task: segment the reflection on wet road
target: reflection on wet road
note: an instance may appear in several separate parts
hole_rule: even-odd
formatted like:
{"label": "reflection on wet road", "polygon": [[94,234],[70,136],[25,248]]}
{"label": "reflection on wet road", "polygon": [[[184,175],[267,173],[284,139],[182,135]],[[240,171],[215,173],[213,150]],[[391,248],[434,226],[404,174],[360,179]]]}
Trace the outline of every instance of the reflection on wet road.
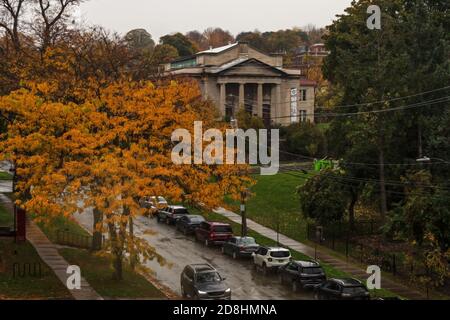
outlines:
{"label": "reflection on wet road", "polygon": [[311,291],[301,291],[295,294],[291,291],[289,286],[283,286],[278,283],[278,278],[274,275],[266,277],[253,270],[251,259],[234,260],[230,257],[222,254],[219,248],[208,248],[199,243],[196,243],[193,237],[187,237],[177,232],[173,226],[168,226],[164,224],[158,224],[154,218],[153,220],[143,217],[139,217],[135,222],[136,235],[147,240],[150,245],[156,248],[158,253],[164,257],[169,265],[161,266],[155,261],[149,261],[146,265],[155,272],[156,279],[180,295],[180,275],[183,269],[187,264],[198,263],[209,263],[215,267],[226,280],[227,284],[232,288],[233,295],[233,299],[262,300],[268,300],[272,299],[277,300],[308,300],[313,298]]}

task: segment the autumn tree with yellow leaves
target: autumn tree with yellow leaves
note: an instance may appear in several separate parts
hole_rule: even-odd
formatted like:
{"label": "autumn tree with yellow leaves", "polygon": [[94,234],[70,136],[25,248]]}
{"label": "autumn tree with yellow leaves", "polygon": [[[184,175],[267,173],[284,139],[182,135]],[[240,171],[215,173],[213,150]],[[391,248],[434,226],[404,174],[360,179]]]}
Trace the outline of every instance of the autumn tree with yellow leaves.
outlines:
{"label": "autumn tree with yellow leaves", "polygon": [[202,99],[197,86],[192,82],[173,82],[157,86],[149,82],[137,82],[119,81],[97,90],[85,90],[82,104],[56,102],[52,100],[54,87],[47,84],[41,84],[17,91],[0,98],[0,113],[8,119],[8,130],[0,144],[1,153],[15,163],[19,180],[17,186],[18,204],[39,216],[71,215],[94,207],[97,214],[96,232],[107,233],[108,239],[106,249],[113,255],[114,275],[116,279],[122,279],[122,262],[131,257],[140,257],[144,260],[158,258],[154,248],[150,247],[130,232],[130,223],[134,217],[145,214],[138,202],[142,197],[152,195],[163,195],[175,202],[180,202],[212,209],[221,205],[226,194],[238,198],[242,190],[252,182],[245,174],[247,167],[230,165],[176,165],[172,162],[171,154],[174,144],[170,139],[174,130],[184,128],[193,131],[194,121],[202,120],[204,129],[221,126],[225,130],[226,126],[215,121],[214,107]]}

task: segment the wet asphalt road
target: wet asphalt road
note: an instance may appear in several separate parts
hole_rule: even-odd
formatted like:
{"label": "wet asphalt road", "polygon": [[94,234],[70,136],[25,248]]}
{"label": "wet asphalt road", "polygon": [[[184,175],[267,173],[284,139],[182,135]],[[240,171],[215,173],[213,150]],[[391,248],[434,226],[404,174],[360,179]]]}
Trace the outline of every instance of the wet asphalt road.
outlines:
{"label": "wet asphalt road", "polygon": [[176,231],[175,227],[157,223],[155,219],[150,219],[140,216],[135,222],[136,235],[144,239],[152,246],[156,248],[158,253],[164,257],[169,265],[161,266],[155,261],[149,261],[146,265],[155,272],[155,278],[180,295],[180,275],[185,265],[193,263],[208,263],[214,266],[225,279],[232,290],[232,298],[242,300],[308,300],[313,299],[313,294],[309,291],[301,291],[294,294],[288,286],[279,285],[277,275],[264,276],[258,272],[253,270],[251,259],[244,259],[234,260],[230,257],[222,254],[219,247],[209,248],[195,241],[194,237],[187,237]]}

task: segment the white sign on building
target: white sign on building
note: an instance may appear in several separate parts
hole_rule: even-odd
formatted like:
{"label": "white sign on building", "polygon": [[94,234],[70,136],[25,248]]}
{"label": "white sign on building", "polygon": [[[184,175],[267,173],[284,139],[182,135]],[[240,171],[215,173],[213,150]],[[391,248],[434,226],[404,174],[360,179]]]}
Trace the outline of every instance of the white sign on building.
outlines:
{"label": "white sign on building", "polygon": [[298,123],[299,119],[298,118],[298,89],[296,88],[292,88],[291,91],[291,123]]}

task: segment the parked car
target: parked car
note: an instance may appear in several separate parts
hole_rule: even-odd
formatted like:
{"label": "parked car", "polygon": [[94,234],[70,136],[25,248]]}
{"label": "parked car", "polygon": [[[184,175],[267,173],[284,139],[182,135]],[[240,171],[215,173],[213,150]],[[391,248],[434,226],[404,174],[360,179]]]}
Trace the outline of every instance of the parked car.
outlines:
{"label": "parked car", "polygon": [[153,196],[149,197],[143,197],[139,202],[140,206],[149,210],[149,214],[152,218],[158,214],[158,210],[168,206],[168,202],[167,201],[164,197],[160,196],[156,197],[157,196]]}
{"label": "parked car", "polygon": [[154,209],[158,209],[169,206],[167,201],[164,197],[160,196],[156,197],[157,196],[152,196],[150,197],[143,197],[139,202],[142,208]]}
{"label": "parked car", "polygon": [[196,215],[186,215],[184,216],[183,216],[177,220],[176,225],[177,230],[181,232],[186,235],[195,233],[195,229],[200,226],[201,223],[205,221],[205,220],[202,216]]}
{"label": "parked car", "polygon": [[292,261],[287,264],[279,268],[279,280],[281,284],[286,283],[292,286],[292,290],[296,293],[299,288],[309,289],[307,288],[314,288],[319,285],[326,281],[326,275],[319,263],[311,261]]}
{"label": "parked car", "polygon": [[232,227],[228,224],[215,222],[208,222],[204,221],[206,222],[202,222],[198,228],[196,228],[195,233],[196,240],[203,242],[207,246],[215,244],[222,244],[228,241],[233,235]]}
{"label": "parked car", "polygon": [[200,300],[231,300],[231,290],[225,282],[225,278],[222,278],[221,276],[215,268],[208,264],[192,264],[185,267],[181,275],[181,290],[183,297]]}
{"label": "parked car", "polygon": [[253,253],[257,251],[259,247],[254,238],[250,237],[233,237],[223,244],[222,249],[222,253],[230,255],[235,259],[242,257],[251,257]]}
{"label": "parked car", "polygon": [[160,222],[165,222],[169,225],[171,224],[175,224],[177,220],[183,216],[188,215],[189,215],[189,212],[185,207],[181,206],[168,206],[158,211],[157,217],[157,221]]}
{"label": "parked car", "polygon": [[254,264],[257,268],[261,268],[264,274],[266,274],[271,270],[276,270],[281,267],[289,263],[291,259],[291,255],[289,250],[284,248],[272,247],[260,247],[256,252],[252,254]]}
{"label": "parked car", "polygon": [[368,290],[365,285],[358,280],[354,279],[330,279],[321,285],[316,288],[315,298],[318,300],[370,300],[370,294]]}

